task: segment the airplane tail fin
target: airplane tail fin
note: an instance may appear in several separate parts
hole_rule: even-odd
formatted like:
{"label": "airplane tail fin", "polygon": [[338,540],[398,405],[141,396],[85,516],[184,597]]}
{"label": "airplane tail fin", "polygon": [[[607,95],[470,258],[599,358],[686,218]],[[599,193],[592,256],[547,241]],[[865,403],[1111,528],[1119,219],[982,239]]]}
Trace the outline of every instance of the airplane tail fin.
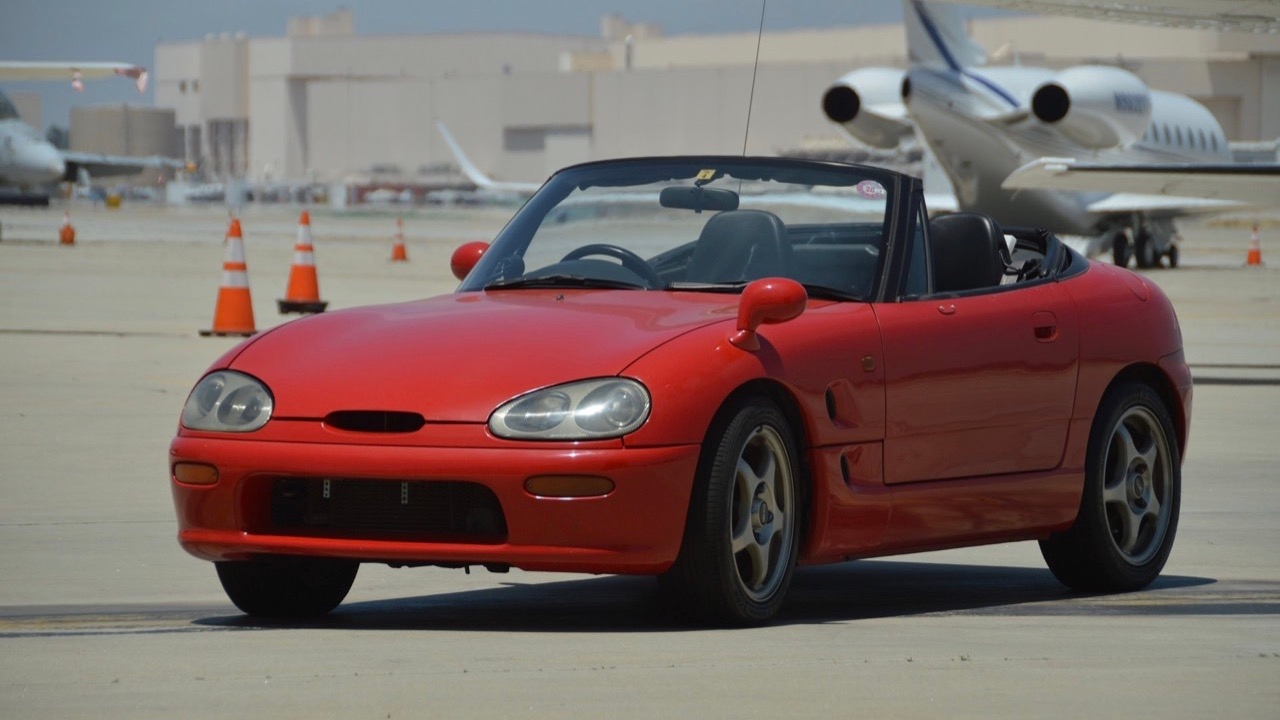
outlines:
{"label": "airplane tail fin", "polygon": [[928,4],[922,0],[904,0],[904,20],[909,60],[915,64],[928,65],[958,70],[964,67],[984,65],[987,55],[986,50],[969,36],[965,28],[965,20],[958,7],[948,4]]}
{"label": "airplane tail fin", "polygon": [[479,188],[486,189],[492,189],[498,184],[482,172],[470,160],[448,130],[442,120],[436,119],[436,125],[441,135],[458,163],[461,170],[468,179]]}

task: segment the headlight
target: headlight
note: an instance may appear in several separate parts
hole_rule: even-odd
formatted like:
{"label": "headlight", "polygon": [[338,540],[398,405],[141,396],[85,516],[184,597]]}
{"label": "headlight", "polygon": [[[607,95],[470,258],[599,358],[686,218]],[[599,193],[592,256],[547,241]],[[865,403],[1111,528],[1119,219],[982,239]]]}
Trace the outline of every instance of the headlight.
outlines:
{"label": "headlight", "polygon": [[489,428],[497,436],[507,438],[561,440],[578,440],[620,437],[640,427],[647,418],[650,407],[650,393],[639,383],[630,379],[604,378],[576,382],[536,391],[517,398],[498,408],[490,417]]}
{"label": "headlight", "polygon": [[206,376],[199,381],[191,393],[182,412],[181,424],[189,429],[228,432],[248,432],[262,428],[270,418],[273,406],[273,399],[268,389],[259,381],[249,376],[233,371],[217,371]]}

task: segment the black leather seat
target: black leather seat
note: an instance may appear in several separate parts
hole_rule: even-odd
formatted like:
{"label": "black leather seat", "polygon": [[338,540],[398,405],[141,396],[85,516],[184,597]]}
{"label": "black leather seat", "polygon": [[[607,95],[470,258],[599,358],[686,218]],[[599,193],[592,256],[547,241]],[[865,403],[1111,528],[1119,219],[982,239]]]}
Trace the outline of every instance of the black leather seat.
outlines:
{"label": "black leather seat", "polygon": [[749,281],[766,277],[791,275],[791,246],[783,223],[774,213],[758,210],[734,210],[721,212],[711,217],[703,227],[693,252],[686,275],[686,281],[713,283]]}
{"label": "black leather seat", "polygon": [[935,292],[956,292],[998,286],[1011,262],[1009,250],[999,225],[988,216],[977,213],[955,213],[941,216],[929,221],[930,247],[933,263]]}

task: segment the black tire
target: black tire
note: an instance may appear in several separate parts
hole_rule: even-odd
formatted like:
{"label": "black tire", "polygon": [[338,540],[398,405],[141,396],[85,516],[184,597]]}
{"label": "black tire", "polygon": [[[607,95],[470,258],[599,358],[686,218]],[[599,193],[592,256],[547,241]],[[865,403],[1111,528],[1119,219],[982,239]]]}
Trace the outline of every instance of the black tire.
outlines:
{"label": "black tire", "polygon": [[236,606],[248,615],[267,618],[298,618],[322,616],[338,606],[351,588],[359,567],[359,562],[326,558],[292,557],[271,557],[251,560],[215,563],[219,579],[227,595]]}
{"label": "black tire", "polygon": [[1113,236],[1112,245],[1112,252],[1114,264],[1120,267],[1127,267],[1131,257],[1131,248],[1128,236],[1125,232],[1118,232]]}
{"label": "black tire", "polygon": [[1179,266],[1180,256],[1179,248],[1177,244],[1172,244],[1167,252],[1168,265],[1170,269],[1174,269]]}
{"label": "black tire", "polygon": [[1138,268],[1145,269],[1153,268],[1159,266],[1159,257],[1156,252],[1155,243],[1148,233],[1142,232],[1137,235],[1135,242],[1135,255]]}
{"label": "black tire", "polygon": [[1062,583],[1074,589],[1088,591],[1125,592],[1144,588],[1158,576],[1170,553],[1178,524],[1181,484],[1179,451],[1170,415],[1162,400],[1150,387],[1139,383],[1125,383],[1109,390],[1099,407],[1091,430],[1086,463],[1086,475],[1079,513],[1072,528],[1040,542],[1041,552],[1051,571]]}
{"label": "black tire", "polygon": [[761,624],[773,618],[782,606],[793,574],[799,550],[804,497],[795,438],[787,419],[775,403],[762,397],[749,397],[730,402],[718,414],[704,442],[680,555],[672,569],[658,579],[666,596],[698,621],[729,625]]}

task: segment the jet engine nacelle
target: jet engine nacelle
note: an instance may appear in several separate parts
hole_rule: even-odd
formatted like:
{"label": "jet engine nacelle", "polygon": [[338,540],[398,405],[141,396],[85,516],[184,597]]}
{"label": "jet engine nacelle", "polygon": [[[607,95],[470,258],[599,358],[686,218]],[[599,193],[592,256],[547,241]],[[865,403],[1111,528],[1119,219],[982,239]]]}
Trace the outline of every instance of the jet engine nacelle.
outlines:
{"label": "jet engine nacelle", "polygon": [[1151,92],[1142,80],[1124,69],[1104,66],[1079,66],[1064,70],[1037,88],[1032,97],[1032,111],[1039,120],[1055,127],[1070,139],[1092,149],[1104,149],[1125,145],[1141,137],[1150,123],[1152,107]]}
{"label": "jet engine nacelle", "polygon": [[907,118],[900,94],[905,71],[892,68],[862,68],[846,74],[827,90],[822,101],[823,109],[828,118],[839,125],[855,139],[873,148],[894,149],[905,139],[913,136],[912,127]]}

